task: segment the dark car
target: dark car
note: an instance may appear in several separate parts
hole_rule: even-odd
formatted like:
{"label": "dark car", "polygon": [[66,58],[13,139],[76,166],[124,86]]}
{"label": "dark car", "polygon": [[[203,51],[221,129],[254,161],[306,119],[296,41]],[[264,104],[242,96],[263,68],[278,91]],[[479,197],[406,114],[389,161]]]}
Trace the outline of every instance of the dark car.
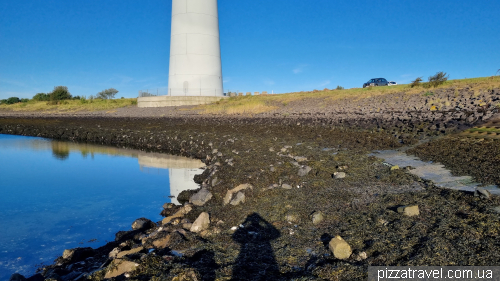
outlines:
{"label": "dark car", "polygon": [[367,82],[363,84],[363,88],[373,86],[386,86],[388,85],[388,81],[384,78],[373,78],[375,79],[371,79]]}

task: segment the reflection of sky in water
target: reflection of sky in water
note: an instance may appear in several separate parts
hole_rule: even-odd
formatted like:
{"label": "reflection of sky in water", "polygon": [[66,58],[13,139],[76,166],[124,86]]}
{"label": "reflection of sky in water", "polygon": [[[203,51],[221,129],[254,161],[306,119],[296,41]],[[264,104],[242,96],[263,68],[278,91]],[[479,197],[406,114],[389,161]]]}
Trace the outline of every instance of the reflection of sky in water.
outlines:
{"label": "reflection of sky in water", "polygon": [[[120,230],[129,230],[132,222],[138,217],[146,217],[154,221],[161,221],[160,213],[162,204],[170,201],[170,187],[175,196],[181,191],[179,186],[169,186],[170,181],[176,185],[183,183],[182,187],[198,188],[192,181],[192,176],[202,171],[198,169],[179,169],[179,165],[170,171],[164,170],[165,166],[155,164],[154,158],[164,164],[181,163],[181,168],[186,165],[181,158],[171,158],[158,154],[147,154],[137,151],[86,145],[81,146],[36,138],[4,135],[0,135],[0,229],[0,280],[8,280],[9,276],[16,271],[28,275],[34,273],[37,264],[51,262],[67,248],[82,247],[98,247],[114,239],[114,234]],[[146,168],[140,169],[138,161],[141,155],[151,162]],[[95,238],[97,242],[88,242]]]}

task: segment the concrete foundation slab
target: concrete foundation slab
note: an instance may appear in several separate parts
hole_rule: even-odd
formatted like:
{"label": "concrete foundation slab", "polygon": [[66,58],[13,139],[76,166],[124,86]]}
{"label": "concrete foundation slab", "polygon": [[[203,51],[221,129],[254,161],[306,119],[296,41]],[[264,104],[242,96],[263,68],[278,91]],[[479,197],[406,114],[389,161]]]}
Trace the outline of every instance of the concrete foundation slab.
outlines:
{"label": "concrete foundation slab", "polygon": [[156,96],[152,97],[138,97],[137,102],[138,107],[142,108],[151,107],[163,107],[176,106],[197,105],[208,104],[219,101],[228,97],[220,96]]}

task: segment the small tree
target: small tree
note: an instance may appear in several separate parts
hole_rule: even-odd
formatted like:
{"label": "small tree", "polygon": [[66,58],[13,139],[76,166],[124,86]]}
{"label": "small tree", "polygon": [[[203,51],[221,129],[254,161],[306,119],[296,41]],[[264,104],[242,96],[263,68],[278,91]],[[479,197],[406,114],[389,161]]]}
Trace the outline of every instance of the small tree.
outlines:
{"label": "small tree", "polygon": [[53,101],[58,101],[62,100],[71,99],[72,96],[68,90],[68,87],[64,86],[56,86],[53,91],[49,94],[50,96],[50,100]]}
{"label": "small tree", "polygon": [[429,79],[428,83],[429,85],[430,86],[436,87],[444,83],[448,80],[449,74],[447,77],[447,73],[441,72],[437,72],[435,75],[431,76],[427,79]]}
{"label": "small tree", "polygon": [[417,78],[410,84],[411,88],[420,86],[421,80],[422,82],[422,77],[419,77]]}
{"label": "small tree", "polygon": [[114,98],[114,97],[119,91],[113,88],[109,88],[109,89],[104,90],[100,92],[97,94],[97,98],[106,99],[110,99]]}
{"label": "small tree", "polygon": [[13,104],[21,102],[21,100],[17,97],[11,97],[5,100],[3,100],[2,104]]}
{"label": "small tree", "polygon": [[342,90],[345,88],[339,85],[336,87],[336,90]]}
{"label": "small tree", "polygon": [[49,101],[50,99],[50,94],[41,93],[37,93],[32,99],[35,101]]}

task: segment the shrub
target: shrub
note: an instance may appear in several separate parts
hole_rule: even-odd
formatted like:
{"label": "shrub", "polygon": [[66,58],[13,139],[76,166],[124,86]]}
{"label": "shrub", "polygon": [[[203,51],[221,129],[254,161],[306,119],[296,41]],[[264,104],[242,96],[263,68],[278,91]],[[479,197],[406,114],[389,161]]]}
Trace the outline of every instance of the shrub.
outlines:
{"label": "shrub", "polygon": [[20,100],[20,102],[25,103],[26,103],[30,100],[28,98],[24,98]]}
{"label": "shrub", "polygon": [[339,85],[336,87],[336,90],[342,90],[345,88]]}
{"label": "shrub", "polygon": [[21,102],[21,100],[17,97],[10,97],[10,98],[3,100],[2,99],[2,104],[13,104]]}
{"label": "shrub", "polygon": [[428,80],[429,87],[436,87],[446,82],[447,81],[449,76],[445,75],[447,74],[443,72],[438,72],[434,75],[429,77],[429,82]]}
{"label": "shrub", "polygon": [[41,93],[37,93],[32,99],[35,101],[49,101],[50,99],[50,94]]}
{"label": "shrub", "polygon": [[420,86],[421,80],[422,82],[422,77],[419,77],[417,78],[413,81],[412,81],[410,85],[411,87],[411,88]]}
{"label": "shrub", "polygon": [[69,99],[72,97],[66,86],[56,86],[52,92],[50,94],[50,100],[53,101],[57,101]]}
{"label": "shrub", "polygon": [[119,91],[113,88],[109,88],[109,89],[104,90],[100,92],[97,94],[97,98],[106,99],[110,99],[114,98],[114,97]]}

